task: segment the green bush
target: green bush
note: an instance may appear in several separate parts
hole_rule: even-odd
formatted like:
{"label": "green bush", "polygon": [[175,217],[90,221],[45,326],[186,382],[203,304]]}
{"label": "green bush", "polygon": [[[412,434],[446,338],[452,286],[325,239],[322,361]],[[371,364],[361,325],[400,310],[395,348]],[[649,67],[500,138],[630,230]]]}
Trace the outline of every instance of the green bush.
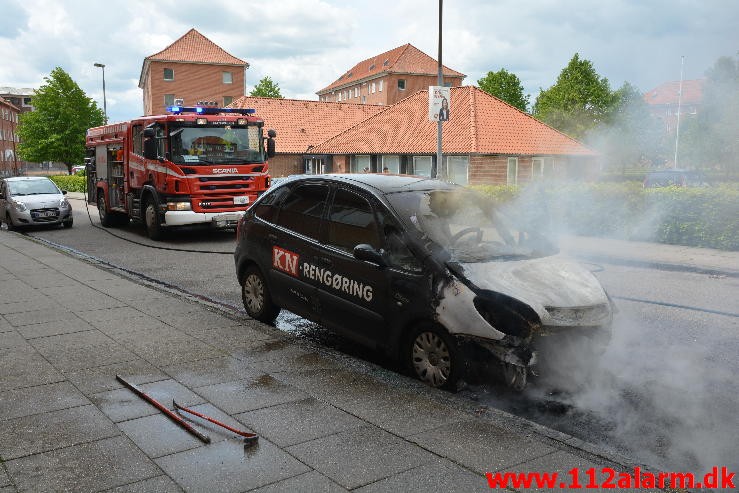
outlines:
{"label": "green bush", "polygon": [[84,176],[72,175],[54,175],[48,177],[53,181],[63,190],[71,192],[84,192],[86,185],[86,179]]}
{"label": "green bush", "polygon": [[527,215],[538,214],[537,224],[544,224],[541,216],[547,215],[547,229],[579,235],[607,237],[731,250],[739,250],[739,186],[731,184],[702,188],[685,188],[675,187],[651,189],[644,189],[640,183],[633,182],[587,184],[581,183],[559,184],[533,184],[521,189],[505,186],[479,186],[474,188],[491,197],[496,203],[509,208],[519,215],[524,211]]}

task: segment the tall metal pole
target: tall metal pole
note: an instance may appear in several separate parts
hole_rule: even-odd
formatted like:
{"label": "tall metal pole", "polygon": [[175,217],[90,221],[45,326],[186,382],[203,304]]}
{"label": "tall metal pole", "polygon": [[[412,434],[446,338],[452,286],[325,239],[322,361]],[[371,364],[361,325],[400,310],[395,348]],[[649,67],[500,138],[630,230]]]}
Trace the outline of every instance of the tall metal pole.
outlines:
{"label": "tall metal pole", "polygon": [[684,57],[683,55],[681,58],[681,72],[679,89],[678,98],[678,109],[677,114],[676,135],[675,152],[674,161],[674,168],[677,169],[678,167],[678,157],[679,135],[680,122],[681,108],[681,102],[683,81]]}
{"label": "tall metal pole", "polygon": [[98,63],[94,63],[94,66],[102,69],[102,76],[104,107],[104,114],[105,124],[107,124],[108,123],[107,112],[106,91],[105,86],[105,64]]}
{"label": "tall metal pole", "polygon": [[[440,118],[437,122],[437,143],[436,178],[442,180],[447,180],[447,175],[446,168],[443,163],[442,144],[442,122]],[[438,20],[439,24],[438,29],[438,70],[437,85],[443,87],[442,41],[442,22],[443,0],[439,0],[439,9]]]}

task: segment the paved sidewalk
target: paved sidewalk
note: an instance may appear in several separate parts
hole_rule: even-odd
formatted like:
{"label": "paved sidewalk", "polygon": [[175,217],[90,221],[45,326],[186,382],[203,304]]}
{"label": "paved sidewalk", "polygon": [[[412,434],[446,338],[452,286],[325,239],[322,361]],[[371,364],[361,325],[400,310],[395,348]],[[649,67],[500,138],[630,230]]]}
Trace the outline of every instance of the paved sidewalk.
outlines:
{"label": "paved sidewalk", "polygon": [[[0,492],[31,491],[260,491],[462,492],[489,491],[484,475],[487,471],[558,471],[565,479],[572,468],[611,467],[625,471],[628,460],[610,456],[581,441],[493,409],[475,409],[473,403],[322,347],[315,347],[236,313],[229,313],[180,294],[166,291],[47,247],[15,233],[0,230]],[[172,399],[240,428],[259,433],[259,444],[249,448],[228,432],[197,420],[196,427],[211,436],[212,444],[202,444],[115,380],[118,373],[171,407]]]}

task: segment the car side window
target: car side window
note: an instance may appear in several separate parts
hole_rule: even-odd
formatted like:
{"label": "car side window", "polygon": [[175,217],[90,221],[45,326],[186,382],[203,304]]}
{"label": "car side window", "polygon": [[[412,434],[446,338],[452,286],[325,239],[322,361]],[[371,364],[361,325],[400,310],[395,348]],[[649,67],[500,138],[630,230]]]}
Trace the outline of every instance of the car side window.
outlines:
{"label": "car side window", "polygon": [[318,240],[321,218],[327,202],[328,186],[315,184],[299,185],[291,191],[284,200],[278,215],[277,224],[298,233]]}
{"label": "car side window", "polygon": [[390,266],[414,272],[422,272],[422,265],[408,247],[404,236],[402,230],[395,220],[386,215],[382,214],[383,218],[383,240],[386,260]]}
{"label": "car side window", "polygon": [[254,211],[255,216],[267,222],[275,224],[279,207],[283,200],[290,190],[288,187],[281,187],[276,190],[271,192],[266,196],[255,206]]}
{"label": "car side window", "polygon": [[340,188],[336,193],[328,216],[328,244],[340,249],[351,253],[357,244],[368,244],[377,249],[380,245],[377,222],[370,204],[366,199],[355,193]]}

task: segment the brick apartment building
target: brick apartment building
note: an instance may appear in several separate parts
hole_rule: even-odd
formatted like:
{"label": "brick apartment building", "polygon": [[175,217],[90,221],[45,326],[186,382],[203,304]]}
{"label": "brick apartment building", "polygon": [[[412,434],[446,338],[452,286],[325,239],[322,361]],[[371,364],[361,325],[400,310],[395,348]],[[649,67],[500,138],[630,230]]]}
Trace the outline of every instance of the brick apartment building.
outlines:
{"label": "brick apartment building", "polygon": [[[406,44],[394,49],[359,62],[332,83],[316,93],[320,101],[383,105],[391,105],[404,98],[438,83],[438,62],[412,45]],[[452,87],[460,86],[466,75],[444,66],[443,69],[444,85]]]}
{"label": "brick apartment building", "polygon": [[648,106],[651,115],[660,120],[663,124],[664,133],[669,134],[675,131],[677,124],[678,106],[680,106],[681,120],[694,116],[701,110],[705,79],[696,79],[694,80],[683,80],[682,85],[682,95],[680,99],[680,81],[672,81],[666,82],[651,90],[646,92],[643,97]]}
{"label": "brick apartment building", "polygon": [[175,100],[182,100],[184,105],[194,105],[201,101],[215,102],[219,106],[226,106],[245,94],[245,70],[249,67],[248,63],[228,53],[196,30],[192,29],[163,50],[144,59],[139,80],[139,86],[143,91],[143,106],[145,115],[166,113],[166,107],[175,104]]}
{"label": "brick apartment building", "polygon": [[20,167],[20,163],[17,157],[17,145],[19,141],[16,131],[20,109],[9,101],[0,96],[0,176],[13,176],[19,174]]}

